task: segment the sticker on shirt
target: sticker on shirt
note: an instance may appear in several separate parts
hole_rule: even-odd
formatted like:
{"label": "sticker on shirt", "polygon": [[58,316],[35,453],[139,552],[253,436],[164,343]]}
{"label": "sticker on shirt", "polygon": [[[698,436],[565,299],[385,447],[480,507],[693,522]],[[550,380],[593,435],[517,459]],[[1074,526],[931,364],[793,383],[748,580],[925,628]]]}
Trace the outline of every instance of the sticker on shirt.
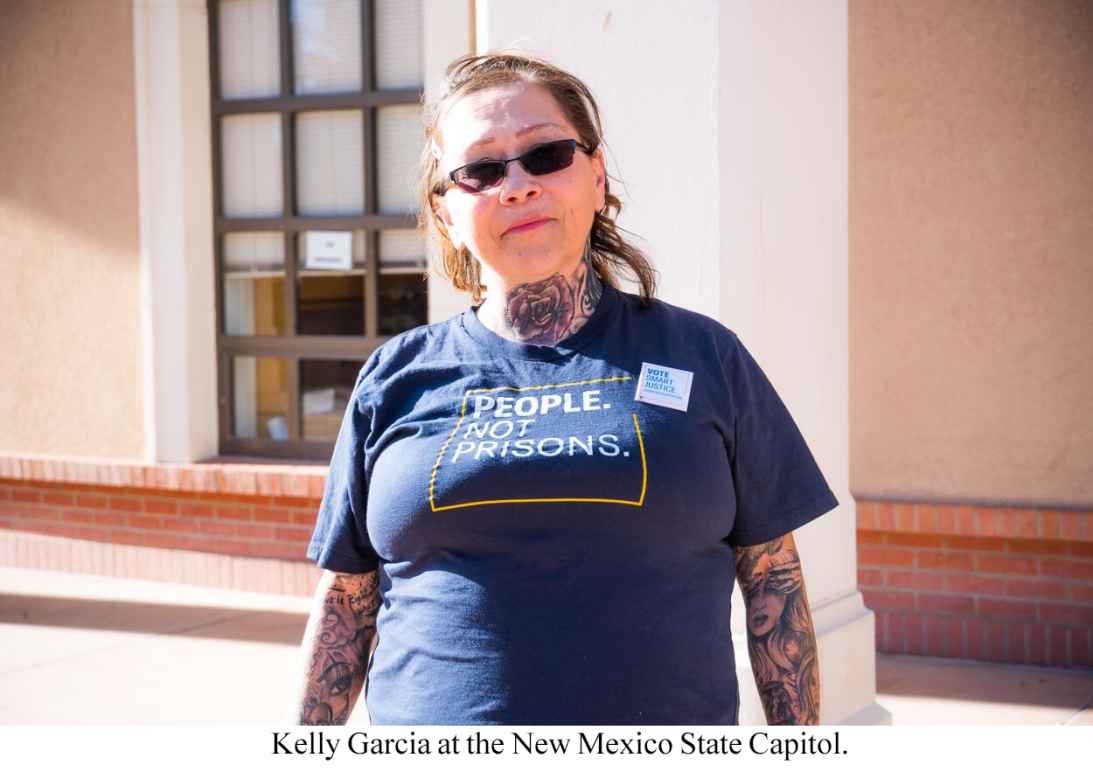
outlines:
{"label": "sticker on shirt", "polygon": [[642,429],[630,397],[633,375],[626,375],[562,383],[476,388],[464,392],[453,427],[438,452],[428,483],[428,499],[432,512],[495,504],[583,502],[643,506],[647,492],[648,470]]}
{"label": "sticker on shirt", "polygon": [[693,376],[692,372],[651,363],[643,362],[634,398],[637,401],[684,411],[688,409],[689,399]]}

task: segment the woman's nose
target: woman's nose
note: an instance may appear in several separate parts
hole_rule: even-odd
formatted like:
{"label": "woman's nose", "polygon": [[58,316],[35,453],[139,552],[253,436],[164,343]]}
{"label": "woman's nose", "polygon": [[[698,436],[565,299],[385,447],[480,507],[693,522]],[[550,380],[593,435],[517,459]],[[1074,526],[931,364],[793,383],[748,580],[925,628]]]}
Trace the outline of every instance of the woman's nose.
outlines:
{"label": "woman's nose", "polygon": [[540,192],[540,186],[533,176],[527,173],[518,160],[508,164],[505,177],[501,184],[500,192],[501,202],[505,204],[519,203],[537,197]]}

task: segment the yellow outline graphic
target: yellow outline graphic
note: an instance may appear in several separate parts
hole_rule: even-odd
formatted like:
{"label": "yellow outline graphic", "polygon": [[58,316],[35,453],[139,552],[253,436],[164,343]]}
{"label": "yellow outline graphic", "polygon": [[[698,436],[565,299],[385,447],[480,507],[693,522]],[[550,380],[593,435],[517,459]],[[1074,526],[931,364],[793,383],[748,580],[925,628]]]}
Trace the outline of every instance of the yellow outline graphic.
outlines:
{"label": "yellow outline graphic", "polygon": [[619,504],[633,506],[643,506],[647,485],[647,463],[643,439],[636,413],[631,413],[639,446],[642,469],[642,485],[639,499],[635,500],[600,498],[541,498],[482,500],[439,506],[435,505],[435,481],[443,458],[452,440],[456,435],[465,418],[468,397],[474,394],[488,393],[506,390],[513,391],[541,390],[552,388],[559,388],[607,382],[614,382],[632,380],[634,376],[628,375],[554,384],[518,387],[510,386],[470,389],[464,393],[459,417],[451,432],[439,451],[429,478],[428,496],[431,511],[435,512],[484,505],[514,503],[547,503],[570,502]]}

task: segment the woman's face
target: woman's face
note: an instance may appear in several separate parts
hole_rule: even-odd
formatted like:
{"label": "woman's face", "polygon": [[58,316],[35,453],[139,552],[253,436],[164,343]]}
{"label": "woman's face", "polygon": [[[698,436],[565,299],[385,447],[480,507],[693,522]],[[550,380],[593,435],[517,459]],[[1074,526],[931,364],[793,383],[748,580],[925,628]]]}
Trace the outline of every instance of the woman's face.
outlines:
{"label": "woman's face", "polygon": [[[508,164],[506,176],[498,186],[474,193],[453,185],[438,200],[438,212],[455,247],[466,246],[482,263],[484,283],[488,285],[491,272],[509,286],[544,279],[556,273],[569,274],[580,260],[596,212],[605,204],[605,173],[600,150],[591,157],[578,149],[569,167],[543,176],[531,176],[518,161]],[[445,178],[453,169],[479,160],[515,158],[540,143],[563,139],[581,139],[548,91],[537,85],[517,83],[496,87],[461,97],[442,118],[439,127],[442,146],[440,169]]]}
{"label": "woman's face", "polygon": [[780,618],[786,603],[786,596],[778,592],[769,590],[764,588],[756,592],[750,599],[747,605],[748,620],[748,628],[753,636],[760,637],[767,634],[773,628]]}

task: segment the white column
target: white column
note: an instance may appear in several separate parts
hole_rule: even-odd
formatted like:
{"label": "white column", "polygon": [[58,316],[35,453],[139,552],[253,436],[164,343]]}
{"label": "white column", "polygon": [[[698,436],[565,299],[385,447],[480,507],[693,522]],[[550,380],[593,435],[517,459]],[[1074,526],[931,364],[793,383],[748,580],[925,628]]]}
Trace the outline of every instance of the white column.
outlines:
{"label": "white column", "polygon": [[[474,25],[473,0],[424,0],[424,44],[425,100],[430,103],[439,96],[445,69],[451,61],[474,50]],[[440,321],[463,311],[471,303],[469,294],[455,290],[448,279],[443,275],[437,256],[430,251],[430,265],[434,268],[428,273],[427,295],[429,323]]]}
{"label": "white column", "polygon": [[[847,0],[803,4],[762,0],[709,0],[680,3],[625,3],[567,0],[546,4],[528,0],[476,1],[477,50],[517,47],[545,57],[585,79],[600,103],[608,146],[609,171],[626,184],[612,184],[625,202],[621,225],[637,233],[661,275],[661,298],[715,317],[737,332],[764,368],[786,402],[842,506],[796,532],[820,648],[823,723],[890,723],[890,715],[875,702],[873,613],[864,607],[856,582],[855,509],[848,485],[848,397]],[[741,724],[765,724],[748,659],[740,590],[734,594],[734,637],[741,694]]]}
{"label": "white column", "polygon": [[136,79],[136,132],[138,144],[145,436],[145,459],[150,462],[189,462],[218,453],[217,412],[215,300],[211,177],[209,59],[205,0],[134,0],[134,60]]}

